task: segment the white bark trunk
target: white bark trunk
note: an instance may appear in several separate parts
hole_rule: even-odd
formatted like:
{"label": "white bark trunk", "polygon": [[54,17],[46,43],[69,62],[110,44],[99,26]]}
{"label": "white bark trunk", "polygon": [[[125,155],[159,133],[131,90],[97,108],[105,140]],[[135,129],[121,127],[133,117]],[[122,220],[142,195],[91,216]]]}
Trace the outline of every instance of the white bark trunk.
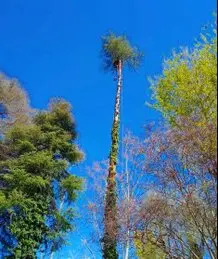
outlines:
{"label": "white bark trunk", "polygon": [[118,122],[119,121],[120,109],[120,100],[121,94],[122,78],[122,63],[120,60],[119,63],[117,71],[118,80],[117,89],[116,101],[115,105],[115,109],[114,122]]}

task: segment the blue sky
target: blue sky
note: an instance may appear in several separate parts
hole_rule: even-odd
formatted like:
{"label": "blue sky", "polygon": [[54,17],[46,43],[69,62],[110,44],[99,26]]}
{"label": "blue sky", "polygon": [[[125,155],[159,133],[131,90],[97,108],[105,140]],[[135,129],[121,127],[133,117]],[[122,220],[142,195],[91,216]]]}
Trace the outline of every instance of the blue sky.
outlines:
{"label": "blue sky", "polygon": [[[95,0],[89,1],[79,0],[39,0],[35,1],[15,0],[0,1],[0,70],[10,76],[18,78],[24,88],[28,91],[32,106],[36,108],[45,108],[50,98],[56,96],[63,97],[72,103],[75,117],[77,122],[79,135],[79,142],[86,154],[86,161],[81,167],[76,169],[81,175],[85,176],[84,166],[89,165],[94,161],[107,158],[110,142],[110,131],[114,103],[115,87],[113,76],[104,73],[101,68],[100,49],[100,37],[110,29],[118,33],[126,33],[130,40],[134,43],[143,51],[145,56],[143,64],[137,73],[125,71],[124,80],[122,127],[131,129],[135,134],[142,134],[145,122],[159,119],[159,114],[144,105],[150,99],[149,85],[147,77],[156,75],[161,72],[163,58],[169,56],[173,48],[177,48],[181,46],[191,46],[200,33],[202,26],[213,20],[212,15],[217,3],[213,0],[155,0],[151,1],[139,0]],[[57,258],[67,258],[68,249],[64,249]],[[73,244],[78,242],[78,240],[71,240]],[[77,258],[83,258],[80,253]]]}

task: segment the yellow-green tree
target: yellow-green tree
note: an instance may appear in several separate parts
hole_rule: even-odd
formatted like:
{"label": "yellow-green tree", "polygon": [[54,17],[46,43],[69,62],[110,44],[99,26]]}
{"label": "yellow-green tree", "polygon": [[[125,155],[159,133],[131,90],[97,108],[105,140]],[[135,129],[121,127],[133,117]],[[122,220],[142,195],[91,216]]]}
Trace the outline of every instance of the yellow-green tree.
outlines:
{"label": "yellow-green tree", "polygon": [[165,259],[166,257],[165,253],[162,251],[160,247],[158,247],[156,240],[153,233],[151,232],[147,234],[146,235],[145,237],[143,233],[138,232],[134,240],[135,245],[136,249],[136,253],[139,259]]}
{"label": "yellow-green tree", "polygon": [[185,161],[187,166],[192,167],[200,166],[205,171],[209,171],[215,178],[217,174],[216,157],[217,142],[216,140],[217,136],[216,132],[217,128],[217,45],[216,30],[213,31],[215,35],[207,36],[202,36],[202,41],[191,50],[186,49],[174,55],[164,63],[164,67],[162,75],[153,80],[152,85],[153,96],[154,102],[153,106],[160,111],[169,123],[173,133],[175,145],[180,146],[181,155]]}
{"label": "yellow-green tree", "polygon": [[164,63],[164,69],[162,75],[153,81],[152,88],[155,101],[154,107],[161,111],[162,113],[172,125],[181,127],[186,126],[179,120],[184,117],[189,119],[197,126],[204,125],[210,122],[215,123],[216,119],[217,109],[216,110],[217,102],[217,43],[216,37],[208,40],[204,37],[203,43],[196,45],[193,50],[184,50],[176,54]]}

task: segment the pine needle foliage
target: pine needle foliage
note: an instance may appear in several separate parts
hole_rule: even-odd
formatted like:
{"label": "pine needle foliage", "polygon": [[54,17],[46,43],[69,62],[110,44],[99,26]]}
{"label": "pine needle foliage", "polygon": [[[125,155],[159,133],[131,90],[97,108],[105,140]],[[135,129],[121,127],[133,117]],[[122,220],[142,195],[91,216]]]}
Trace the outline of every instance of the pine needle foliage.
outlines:
{"label": "pine needle foliage", "polygon": [[82,179],[69,173],[67,169],[71,165],[75,164],[82,159],[83,154],[75,143],[76,135],[75,122],[71,114],[71,106],[64,100],[56,99],[51,102],[50,107],[47,111],[41,112],[34,116],[32,125],[17,125],[11,128],[0,142],[0,146],[4,146],[9,157],[0,157],[0,246],[2,254],[5,258],[26,258],[33,259],[37,257],[37,251],[42,248],[44,253],[49,253],[58,249],[65,243],[65,235],[73,229],[72,224],[72,220],[75,214],[71,206],[66,210],[59,209],[58,202],[72,206],[82,188]]}
{"label": "pine needle foliage", "polygon": [[141,62],[141,60],[143,56],[141,52],[135,47],[131,46],[131,45],[126,36],[118,36],[114,33],[111,32],[106,35],[102,37],[102,48],[103,64],[105,71],[112,71],[112,72],[116,71],[117,66],[119,61],[121,61],[123,65],[127,64],[130,68],[134,69],[138,68]]}

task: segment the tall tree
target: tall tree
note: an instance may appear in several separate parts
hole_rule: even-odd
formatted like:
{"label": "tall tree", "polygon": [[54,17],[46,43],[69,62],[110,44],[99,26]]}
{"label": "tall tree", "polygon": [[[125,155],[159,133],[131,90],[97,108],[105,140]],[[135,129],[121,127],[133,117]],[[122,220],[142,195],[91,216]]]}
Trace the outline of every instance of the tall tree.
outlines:
{"label": "tall tree", "polygon": [[102,38],[102,49],[104,64],[105,69],[111,71],[116,74],[117,78],[117,90],[114,111],[114,115],[111,136],[112,143],[111,144],[111,149],[109,157],[109,165],[107,181],[107,185],[105,203],[104,224],[103,253],[103,257],[107,259],[113,259],[118,258],[117,247],[117,213],[116,180],[116,168],[118,155],[119,145],[119,137],[120,115],[121,90],[122,86],[122,76],[123,68],[126,64],[131,67],[136,68],[140,63],[141,54],[136,48],[131,46],[129,42],[125,36],[117,36],[111,33]]}
{"label": "tall tree", "polygon": [[[145,149],[146,159],[145,165],[146,171],[152,173],[154,178],[157,177],[155,189],[157,193],[161,193],[161,199],[165,198],[167,202],[162,210],[152,212],[154,218],[149,222],[153,222],[152,229],[154,224],[164,230],[166,254],[170,254],[179,258],[203,258],[206,253],[208,258],[217,258],[217,174],[217,136],[216,132],[217,124],[217,38],[211,35],[207,38],[202,36],[203,41],[197,45],[191,50],[183,50],[172,57],[164,63],[163,74],[154,80],[152,86],[154,101],[155,99],[154,107],[161,111],[168,123],[167,129],[156,131],[147,142],[148,144]],[[152,206],[151,201],[145,208],[144,215],[148,215],[149,207],[160,209],[160,206]]]}
{"label": "tall tree", "polygon": [[45,253],[56,250],[64,243],[65,234],[72,229],[72,220],[74,216],[74,212],[70,206],[65,210],[60,209],[59,203],[71,204],[77,197],[77,192],[81,190],[82,180],[78,177],[69,173],[67,169],[68,167],[80,161],[82,157],[82,153],[74,142],[77,136],[75,126],[75,122],[71,114],[71,107],[66,101],[57,99],[51,102],[49,109],[34,116],[32,124],[28,125],[17,125],[11,128],[7,133],[2,141],[4,145],[8,148],[9,159],[2,159],[0,162],[0,245],[4,258],[36,258],[36,254],[39,249],[43,249]]}
{"label": "tall tree", "polygon": [[217,152],[217,136],[216,132],[217,126],[217,43],[216,30],[214,30],[215,36],[213,34],[208,37],[202,36],[202,41],[191,50],[186,49],[174,55],[164,63],[164,67],[162,75],[158,77],[152,82],[152,86],[154,102],[154,107],[160,111],[167,120],[174,134],[174,140],[176,146],[181,145],[180,151],[183,157],[189,164],[189,166],[196,167],[197,163],[205,171],[209,171],[215,177],[217,177],[217,166],[216,162]]}

